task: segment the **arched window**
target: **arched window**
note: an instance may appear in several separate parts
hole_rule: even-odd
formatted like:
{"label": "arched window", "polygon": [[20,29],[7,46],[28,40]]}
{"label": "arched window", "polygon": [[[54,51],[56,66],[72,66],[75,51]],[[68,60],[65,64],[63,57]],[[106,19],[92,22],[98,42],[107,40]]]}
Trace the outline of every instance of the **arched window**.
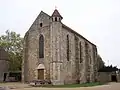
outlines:
{"label": "arched window", "polygon": [[55,17],[55,21],[57,21],[57,17]]}
{"label": "arched window", "polygon": [[59,18],[59,21],[61,21],[61,18]]}
{"label": "arched window", "polygon": [[69,35],[67,35],[67,61],[69,61]]}
{"label": "arched window", "polygon": [[87,57],[88,55],[88,50],[89,46],[88,48],[88,44],[89,43],[85,42],[85,52]]}
{"label": "arched window", "polygon": [[79,45],[80,51],[80,62],[81,64],[83,60],[82,59],[82,46],[80,41]]}
{"label": "arched window", "polygon": [[40,35],[39,40],[39,58],[44,58],[44,39],[43,35]]}
{"label": "arched window", "polygon": [[42,23],[40,23],[40,27],[42,27]]}

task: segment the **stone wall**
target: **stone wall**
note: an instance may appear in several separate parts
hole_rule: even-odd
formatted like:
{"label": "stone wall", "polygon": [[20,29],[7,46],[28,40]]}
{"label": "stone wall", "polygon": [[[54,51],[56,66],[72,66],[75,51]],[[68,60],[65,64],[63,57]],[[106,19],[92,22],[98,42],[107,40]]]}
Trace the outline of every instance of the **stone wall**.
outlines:
{"label": "stone wall", "polygon": [[[94,68],[95,63],[94,63],[96,60],[96,54],[94,56],[93,53],[94,55],[93,51],[96,53],[98,52],[94,51],[95,50],[97,49],[95,49],[93,50],[93,46],[95,47],[97,47],[88,42],[86,40],[71,32],[70,31],[69,29],[65,28],[63,28],[63,33],[61,33],[65,35],[63,35],[63,39],[64,40],[66,40],[66,38],[64,38],[65,37],[67,37],[67,33],[70,37],[70,43],[71,43],[70,47],[74,47],[72,49],[70,48],[71,53],[70,51],[70,53],[73,58],[72,60],[70,56],[71,63],[72,61],[71,65],[72,64],[70,68],[69,65],[66,65],[69,69],[72,68],[70,71],[70,74],[72,71],[72,76],[71,80],[74,81],[72,80],[76,81],[79,80],[81,84],[82,83],[88,82],[87,81],[87,77],[89,77],[89,81],[91,82],[95,81],[94,78],[94,70],[95,66]],[[81,54],[80,53],[80,48],[79,44],[81,43]],[[64,64],[66,63],[67,59],[64,58]],[[85,43],[86,42],[87,42],[88,46],[86,48]],[[63,42],[63,45],[67,45],[65,44],[67,43]],[[65,77],[68,76],[67,74],[68,74],[67,72],[65,76]],[[64,50],[64,52],[67,51],[65,50],[66,48]],[[70,79],[71,78],[66,78],[66,79]],[[70,63],[70,61],[67,62],[68,63]],[[71,76],[69,73],[69,76],[69,77]],[[64,53],[64,55],[67,54],[65,53]],[[69,72],[66,70],[65,70],[65,71]],[[87,48],[87,52],[86,50]],[[79,56],[81,55],[81,57]],[[68,80],[64,80],[66,81]]]}
{"label": "stone wall", "polygon": [[[50,49],[49,51],[50,41],[50,31],[49,26],[50,20],[48,19],[50,19],[48,15],[43,12],[41,12],[40,15],[39,14],[37,18],[34,22],[30,28],[27,32],[24,38],[24,53],[23,60],[22,75],[23,82],[25,81],[29,81],[37,79],[38,75],[37,73],[37,69],[36,68],[38,67],[39,63],[44,63],[46,69],[45,70],[45,78],[48,78],[46,79],[50,78],[49,71],[50,71],[49,68],[49,64],[48,64],[50,60],[50,51],[49,53]],[[44,59],[40,59],[39,56],[39,37],[41,33],[44,37],[44,41],[45,39],[44,44],[45,42],[44,47],[45,47],[44,49],[45,53],[44,51],[45,58]],[[40,27],[40,23],[42,23],[42,27]],[[43,61],[45,62],[42,62]]]}
{"label": "stone wall", "polygon": [[120,82],[120,72],[118,72],[117,75],[117,81]]}
{"label": "stone wall", "polygon": [[99,72],[98,75],[98,81],[100,82],[104,82],[102,83],[106,82],[110,82],[111,80],[111,72]]}
{"label": "stone wall", "polygon": [[8,61],[4,60],[0,60],[0,82],[3,82],[4,77],[4,73],[7,73],[8,71]]}
{"label": "stone wall", "polygon": [[[70,35],[75,37],[70,37],[71,41],[69,42],[73,44],[70,45],[74,48],[71,50],[70,48],[70,51],[72,51],[70,56],[73,56],[72,63],[73,65],[71,66],[72,68],[70,71],[72,71],[73,68],[73,71],[75,71],[71,73],[74,73],[71,75],[75,78],[71,78],[73,79],[71,80],[78,81],[79,79],[80,83],[84,83],[88,81],[87,80],[88,77],[89,81],[88,79],[89,82],[94,82],[95,80],[95,75],[97,79],[97,75],[96,64],[95,62],[97,62],[97,50],[96,46],[92,44],[83,38],[76,34],[72,32],[70,32],[72,31],[68,29],[70,28],[64,28],[63,26],[63,32],[66,32],[62,34],[64,34],[64,37],[66,37],[69,32],[69,36]],[[65,45],[66,45],[66,43],[62,43]],[[70,68],[68,64],[67,66],[69,68]],[[66,73],[66,77],[67,75],[69,73]],[[80,50],[81,49],[81,53],[80,55]],[[87,46],[85,45],[87,42]],[[80,48],[80,44],[81,44],[81,48]],[[65,39],[66,38],[62,39],[65,40]],[[94,46],[94,50],[93,48]],[[96,69],[96,73],[95,71]],[[67,62],[67,59],[66,60]]]}
{"label": "stone wall", "polygon": [[94,80],[96,83],[98,76],[98,67],[97,64],[98,66],[97,62],[98,64],[97,57],[98,57],[97,54],[98,56],[97,51],[97,47],[96,46],[92,46],[92,50],[93,54],[92,52],[93,56],[93,66],[94,76]]}
{"label": "stone wall", "polygon": [[[75,69],[76,71],[75,60],[75,42],[74,38],[75,40],[74,34],[70,32],[64,28],[62,30],[62,36],[61,51],[61,58],[63,61],[63,66],[61,67],[63,67],[62,71],[63,75],[64,83],[72,83],[76,81],[76,77],[75,74],[76,76]],[[67,49],[67,34],[69,38],[69,61],[67,58],[67,52],[68,54]]]}

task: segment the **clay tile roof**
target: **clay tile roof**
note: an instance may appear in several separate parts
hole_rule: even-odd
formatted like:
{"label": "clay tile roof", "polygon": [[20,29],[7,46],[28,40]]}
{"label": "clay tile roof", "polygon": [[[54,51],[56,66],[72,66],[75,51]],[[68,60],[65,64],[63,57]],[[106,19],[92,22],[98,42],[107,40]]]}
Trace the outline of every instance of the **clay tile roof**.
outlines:
{"label": "clay tile roof", "polygon": [[1,46],[0,49],[0,60],[8,60],[8,54]]}
{"label": "clay tile roof", "polygon": [[52,17],[59,17],[63,18],[60,14],[57,9],[55,9],[52,15]]}

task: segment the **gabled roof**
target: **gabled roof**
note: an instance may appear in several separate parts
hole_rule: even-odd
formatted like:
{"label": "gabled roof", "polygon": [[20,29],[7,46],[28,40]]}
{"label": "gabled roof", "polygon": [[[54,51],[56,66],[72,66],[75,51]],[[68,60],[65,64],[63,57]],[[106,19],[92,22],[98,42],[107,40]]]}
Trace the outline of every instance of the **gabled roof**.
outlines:
{"label": "gabled roof", "polygon": [[[62,22],[62,27],[66,28],[67,29],[71,32],[75,34],[84,39],[96,47],[96,45],[91,42],[81,35],[75,31],[64,24]],[[55,16],[60,17],[63,19],[63,18],[60,14],[57,9],[55,9],[52,15],[53,18],[54,16],[57,17]],[[42,13],[48,16],[48,17],[52,17],[46,13],[42,11],[40,13],[34,22],[35,22],[40,15]],[[29,34],[26,34],[29,32],[26,32],[25,36]],[[32,26],[32,25],[31,24],[31,26]],[[30,26],[30,28],[31,28],[31,27]]]}
{"label": "gabled roof", "polygon": [[40,16],[41,15],[43,14],[49,17],[50,19],[51,16],[46,13],[42,11],[41,11],[37,17],[33,22],[29,29],[28,29],[27,33],[26,31],[24,38],[25,38],[26,34],[27,36],[26,32],[27,34],[28,32],[31,28],[38,19]]}
{"label": "gabled roof", "polygon": [[52,15],[52,17],[61,17],[63,20],[63,18],[60,14],[57,9],[55,9]]}

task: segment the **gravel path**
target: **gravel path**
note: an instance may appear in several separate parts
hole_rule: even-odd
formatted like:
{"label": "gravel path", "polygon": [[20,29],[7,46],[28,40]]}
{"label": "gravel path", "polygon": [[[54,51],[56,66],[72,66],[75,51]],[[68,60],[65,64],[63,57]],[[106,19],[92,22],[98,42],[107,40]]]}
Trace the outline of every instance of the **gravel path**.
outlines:
{"label": "gravel path", "polygon": [[[120,83],[109,83],[108,85],[104,85],[91,87],[81,87],[77,88],[79,87],[75,88],[49,88],[35,87],[30,87],[25,84],[16,83],[18,84],[14,83],[9,83],[11,84],[7,83],[9,84],[3,84],[1,85],[0,83],[0,86],[4,86],[2,87],[6,86],[12,89],[9,90],[120,90]],[[12,88],[13,87],[15,88]]]}

